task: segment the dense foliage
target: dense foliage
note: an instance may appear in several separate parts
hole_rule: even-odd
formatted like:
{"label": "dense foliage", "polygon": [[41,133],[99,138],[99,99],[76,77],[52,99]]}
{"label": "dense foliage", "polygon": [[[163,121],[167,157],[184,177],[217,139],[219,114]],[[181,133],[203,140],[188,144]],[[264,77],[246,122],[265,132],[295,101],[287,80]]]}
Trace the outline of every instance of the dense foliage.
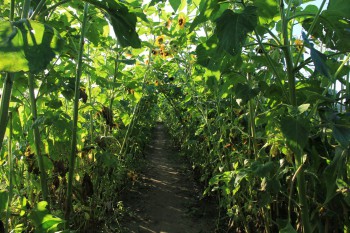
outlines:
{"label": "dense foliage", "polygon": [[165,121],[178,147],[191,163],[194,173],[203,185],[204,195],[216,196],[221,208],[218,230],[237,232],[350,232],[350,166],[349,161],[350,129],[349,100],[350,4],[344,0],[323,0],[319,8],[310,0],[183,0],[121,1],[113,0],[55,1],[35,0],[3,0],[0,6],[0,73],[2,85],[0,113],[0,232],[54,232],[59,230],[84,232],[101,230],[114,231],[120,227],[118,220],[124,209],[119,197],[129,180],[134,179],[133,165],[140,159],[150,136],[150,130],[156,121]]}

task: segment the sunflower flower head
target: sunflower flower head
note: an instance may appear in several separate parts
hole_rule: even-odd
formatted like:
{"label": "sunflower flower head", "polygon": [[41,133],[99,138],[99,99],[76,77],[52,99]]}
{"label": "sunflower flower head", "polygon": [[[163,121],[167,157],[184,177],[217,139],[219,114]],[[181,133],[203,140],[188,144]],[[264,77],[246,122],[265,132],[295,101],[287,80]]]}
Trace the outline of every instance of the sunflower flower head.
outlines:
{"label": "sunflower flower head", "polygon": [[300,51],[302,49],[303,45],[303,41],[299,39],[296,39],[294,43],[298,51]]}
{"label": "sunflower flower head", "polygon": [[185,15],[180,13],[178,19],[178,26],[181,28],[179,29],[183,29],[185,27],[186,21]]}
{"label": "sunflower flower head", "polygon": [[156,44],[157,46],[161,46],[164,42],[164,35],[160,35],[162,36],[158,36],[156,39]]}

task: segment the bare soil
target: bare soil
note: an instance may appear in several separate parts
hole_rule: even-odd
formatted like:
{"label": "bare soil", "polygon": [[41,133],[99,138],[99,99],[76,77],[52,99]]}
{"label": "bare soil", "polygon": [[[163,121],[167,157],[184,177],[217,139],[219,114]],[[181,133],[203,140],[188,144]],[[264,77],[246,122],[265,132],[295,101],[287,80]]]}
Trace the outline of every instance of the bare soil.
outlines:
{"label": "bare soil", "polygon": [[205,233],[214,232],[214,226],[215,212],[213,205],[199,200],[200,192],[196,186],[191,173],[185,163],[178,157],[177,153],[173,147],[165,127],[159,123],[154,131],[154,137],[150,145],[146,154],[146,163],[133,188],[128,192],[124,201],[124,206],[130,210],[132,214],[124,222],[124,232],[137,233]]}

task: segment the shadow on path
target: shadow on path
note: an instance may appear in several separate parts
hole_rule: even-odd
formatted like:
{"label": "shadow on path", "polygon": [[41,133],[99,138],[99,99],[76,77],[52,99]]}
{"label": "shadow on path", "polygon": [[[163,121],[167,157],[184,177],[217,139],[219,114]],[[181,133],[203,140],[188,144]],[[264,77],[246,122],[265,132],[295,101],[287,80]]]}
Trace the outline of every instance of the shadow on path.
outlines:
{"label": "shadow on path", "polygon": [[203,233],[212,232],[213,225],[208,220],[208,216],[204,217],[194,217],[189,213],[190,207],[196,202],[195,197],[197,193],[193,180],[189,172],[186,172],[184,165],[176,157],[176,152],[172,149],[171,142],[165,128],[162,124],[158,124],[154,132],[154,138],[149,147],[147,158],[148,163],[145,170],[137,182],[136,187],[127,194],[127,200],[125,200],[125,206],[134,212],[134,216],[126,224],[127,232],[142,233]]}

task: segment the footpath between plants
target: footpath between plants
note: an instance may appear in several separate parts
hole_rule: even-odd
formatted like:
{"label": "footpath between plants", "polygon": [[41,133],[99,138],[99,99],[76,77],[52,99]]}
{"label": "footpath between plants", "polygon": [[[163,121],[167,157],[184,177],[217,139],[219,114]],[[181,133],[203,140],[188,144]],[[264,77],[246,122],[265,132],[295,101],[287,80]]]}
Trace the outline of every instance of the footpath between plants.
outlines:
{"label": "footpath between plants", "polygon": [[184,163],[177,155],[177,153],[171,145],[171,140],[166,132],[166,128],[162,124],[158,124],[153,133],[154,137],[146,153],[146,164],[142,172],[138,176],[132,189],[126,195],[124,202],[125,207],[130,210],[130,216],[123,220],[123,228],[125,232],[165,233],[201,233],[212,232],[215,227],[214,219],[216,218],[213,206],[205,203],[200,204],[198,197],[200,193],[196,187],[191,174]]}

